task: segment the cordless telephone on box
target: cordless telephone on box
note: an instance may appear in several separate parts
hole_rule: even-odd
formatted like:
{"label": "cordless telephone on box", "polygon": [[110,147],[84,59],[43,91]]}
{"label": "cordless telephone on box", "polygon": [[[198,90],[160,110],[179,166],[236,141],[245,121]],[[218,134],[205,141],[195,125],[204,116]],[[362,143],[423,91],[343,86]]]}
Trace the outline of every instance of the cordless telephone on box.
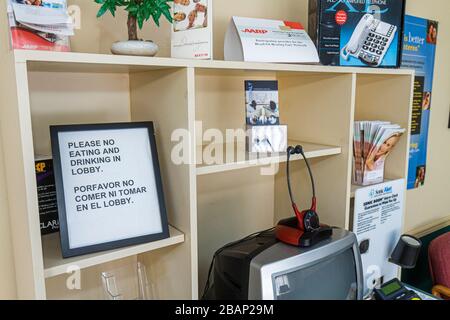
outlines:
{"label": "cordless telephone on box", "polygon": [[353,34],[348,44],[341,50],[341,57],[348,61],[350,55],[360,59],[362,62],[375,67],[380,66],[385,56],[395,37],[397,31],[397,27],[374,18],[374,16],[370,14],[366,14],[360,21]]}

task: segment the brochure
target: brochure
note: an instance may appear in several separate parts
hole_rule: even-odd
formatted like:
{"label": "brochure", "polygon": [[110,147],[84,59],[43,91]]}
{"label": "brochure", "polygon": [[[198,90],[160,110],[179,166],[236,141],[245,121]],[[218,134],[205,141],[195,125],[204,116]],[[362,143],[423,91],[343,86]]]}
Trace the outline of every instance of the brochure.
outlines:
{"label": "brochure", "polygon": [[232,61],[267,62],[292,63],[318,63],[319,59],[316,47],[301,24],[297,22],[237,17],[231,19],[225,38],[224,51],[225,60]]}
{"label": "brochure", "polygon": [[365,295],[369,294],[371,289],[384,280],[385,282],[397,277],[399,269],[397,265],[389,262],[389,259],[401,234],[404,215],[405,191],[405,180],[401,179],[369,187],[359,188],[356,192],[354,202],[354,209],[352,229],[358,240],[361,255],[361,259],[363,270],[362,276],[365,283]]}
{"label": "brochure", "polygon": [[407,182],[408,189],[419,188],[425,184],[426,173],[429,125],[432,107],[432,94],[436,50],[438,37],[438,22],[430,20],[407,15],[405,19],[404,47],[402,58],[402,68],[413,69],[416,71],[415,78],[412,123],[410,149],[408,181]]}
{"label": "brochure", "polygon": [[35,168],[37,185],[37,189],[39,210],[41,234],[46,235],[59,231],[59,225],[57,201],[55,181],[53,166],[53,160],[48,157],[37,157],[35,164]]}
{"label": "brochure", "polygon": [[384,171],[386,159],[392,150],[406,131],[398,125],[389,122],[377,121],[355,121],[354,137],[353,184],[367,186],[384,182]]}
{"label": "brochure", "polygon": [[212,0],[174,0],[173,9],[173,17],[172,40],[171,56],[174,58],[201,59],[212,59],[212,43],[213,39],[212,32]]}
{"label": "brochure", "polygon": [[245,81],[246,99],[246,123],[253,126],[260,125],[279,125],[280,121],[278,89],[278,81]]}
{"label": "brochure", "polygon": [[287,150],[287,125],[280,125],[280,113],[279,104],[278,81],[274,80],[259,81],[253,80],[247,80],[245,83],[245,94],[246,114],[247,134],[248,138],[247,145],[247,151],[251,153],[281,153]]}
{"label": "brochure", "polygon": [[70,51],[69,36],[74,35],[74,28],[72,19],[67,12],[67,4],[66,0],[8,0],[7,10],[11,32],[12,49],[46,50],[51,51]]}

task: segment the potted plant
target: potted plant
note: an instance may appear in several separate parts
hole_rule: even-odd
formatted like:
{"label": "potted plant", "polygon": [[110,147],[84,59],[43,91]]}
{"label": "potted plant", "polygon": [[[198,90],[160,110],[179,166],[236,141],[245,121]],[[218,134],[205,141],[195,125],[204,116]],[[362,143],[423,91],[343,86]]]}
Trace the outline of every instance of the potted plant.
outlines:
{"label": "potted plant", "polygon": [[100,17],[109,11],[115,18],[115,15],[117,8],[122,7],[128,12],[128,19],[127,23],[128,31],[128,41],[120,41],[113,44],[111,50],[113,54],[154,56],[158,51],[158,46],[152,41],[145,41],[138,38],[138,26],[141,30],[144,24],[144,23],[151,19],[152,19],[159,28],[160,23],[160,19],[163,15],[168,21],[172,23],[172,16],[170,12],[170,7],[169,3],[174,0],[95,0],[95,2],[101,6],[96,17]]}

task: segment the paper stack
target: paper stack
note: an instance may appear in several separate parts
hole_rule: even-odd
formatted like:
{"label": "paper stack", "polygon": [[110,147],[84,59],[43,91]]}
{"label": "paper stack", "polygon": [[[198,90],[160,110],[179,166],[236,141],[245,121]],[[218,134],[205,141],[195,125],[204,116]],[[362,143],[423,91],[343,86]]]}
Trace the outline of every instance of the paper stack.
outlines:
{"label": "paper stack", "polygon": [[69,36],[74,35],[74,28],[73,21],[67,11],[67,0],[7,0],[9,4],[7,8],[11,33],[12,45],[13,49],[45,50],[54,51],[70,51]]}
{"label": "paper stack", "polygon": [[385,161],[387,157],[398,142],[406,130],[401,128],[399,125],[381,121],[356,121],[354,129],[354,153],[353,176],[353,183],[357,185],[362,185],[367,186],[384,182],[384,175]]}

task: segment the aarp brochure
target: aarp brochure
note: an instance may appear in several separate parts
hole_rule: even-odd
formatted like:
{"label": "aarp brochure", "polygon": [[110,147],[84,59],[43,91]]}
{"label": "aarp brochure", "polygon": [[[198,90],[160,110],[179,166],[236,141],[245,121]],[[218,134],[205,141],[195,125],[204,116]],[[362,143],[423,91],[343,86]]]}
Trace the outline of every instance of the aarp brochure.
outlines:
{"label": "aarp brochure", "polygon": [[228,28],[225,38],[225,60],[234,61],[263,62],[298,63],[319,63],[319,57],[315,46],[301,23],[277,20],[260,19],[239,17],[233,17]]}

